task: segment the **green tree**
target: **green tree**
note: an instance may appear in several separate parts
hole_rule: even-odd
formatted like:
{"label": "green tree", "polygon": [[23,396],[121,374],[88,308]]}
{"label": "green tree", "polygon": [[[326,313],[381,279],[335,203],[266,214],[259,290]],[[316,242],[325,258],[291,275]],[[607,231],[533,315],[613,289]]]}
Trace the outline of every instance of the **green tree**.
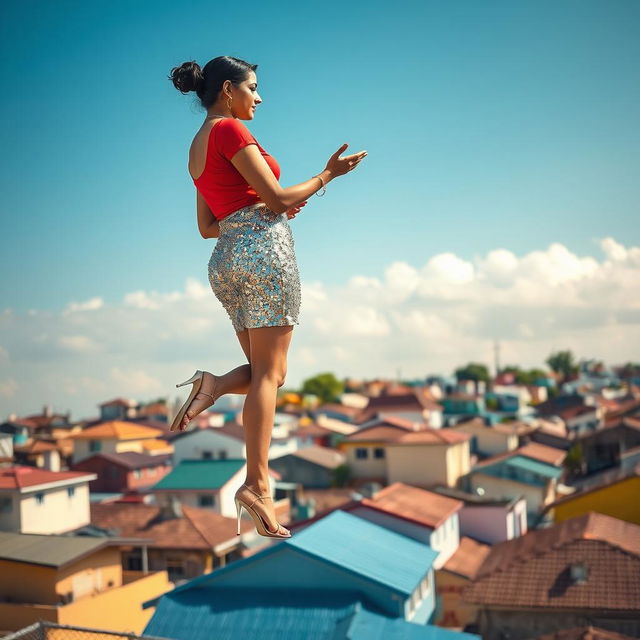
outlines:
{"label": "green tree", "polygon": [[490,378],[488,369],[485,364],[477,363],[470,363],[463,367],[459,368],[455,370],[455,375],[458,381],[467,380],[489,382]]}
{"label": "green tree", "polygon": [[560,375],[563,383],[567,381],[577,374],[578,370],[578,366],[574,361],[573,353],[569,350],[553,352],[545,362],[555,373]]}
{"label": "green tree", "polygon": [[344,391],[344,384],[336,378],[334,374],[329,372],[325,372],[317,375],[311,378],[306,379],[303,383],[301,391],[304,394],[308,393],[316,395],[322,403],[335,402]]}
{"label": "green tree", "polygon": [[348,464],[342,464],[333,469],[331,476],[331,483],[332,487],[344,487],[348,486],[352,478],[351,474],[351,470]]}

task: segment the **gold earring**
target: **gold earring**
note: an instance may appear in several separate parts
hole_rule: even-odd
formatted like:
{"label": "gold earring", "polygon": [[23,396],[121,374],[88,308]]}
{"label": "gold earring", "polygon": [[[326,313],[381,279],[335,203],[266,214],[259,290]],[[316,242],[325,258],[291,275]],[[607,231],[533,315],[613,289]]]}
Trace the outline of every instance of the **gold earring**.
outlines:
{"label": "gold earring", "polygon": [[230,111],[231,109],[231,104],[232,98],[230,95],[227,101],[227,105],[229,109]]}

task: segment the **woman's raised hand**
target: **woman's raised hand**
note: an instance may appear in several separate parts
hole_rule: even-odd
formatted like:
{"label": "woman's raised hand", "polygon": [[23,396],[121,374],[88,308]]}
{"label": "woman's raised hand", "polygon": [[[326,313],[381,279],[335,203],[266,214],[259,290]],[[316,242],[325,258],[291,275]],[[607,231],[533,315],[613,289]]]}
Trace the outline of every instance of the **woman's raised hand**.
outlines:
{"label": "woman's raised hand", "polygon": [[329,170],[333,177],[343,175],[356,168],[363,158],[367,155],[367,151],[362,151],[342,158],[339,157],[340,153],[346,149],[349,143],[344,143],[330,158],[326,166],[326,170]]}

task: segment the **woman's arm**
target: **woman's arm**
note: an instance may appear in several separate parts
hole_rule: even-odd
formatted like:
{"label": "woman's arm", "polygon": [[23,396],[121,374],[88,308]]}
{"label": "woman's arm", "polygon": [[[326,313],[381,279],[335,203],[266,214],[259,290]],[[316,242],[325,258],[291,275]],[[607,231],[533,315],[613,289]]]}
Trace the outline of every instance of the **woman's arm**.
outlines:
{"label": "woman's arm", "polygon": [[[318,178],[312,178],[304,182],[286,188],[282,188],[257,146],[253,144],[249,144],[236,152],[231,161],[238,171],[253,188],[264,203],[275,213],[282,213],[306,200],[317,191],[321,189],[322,183]],[[325,186],[334,176],[330,170],[326,169],[318,174],[323,178]]]}
{"label": "woman's arm", "polygon": [[200,192],[196,188],[197,198],[197,218],[198,228],[201,235],[205,239],[219,236],[219,223],[214,216],[205,200]]}

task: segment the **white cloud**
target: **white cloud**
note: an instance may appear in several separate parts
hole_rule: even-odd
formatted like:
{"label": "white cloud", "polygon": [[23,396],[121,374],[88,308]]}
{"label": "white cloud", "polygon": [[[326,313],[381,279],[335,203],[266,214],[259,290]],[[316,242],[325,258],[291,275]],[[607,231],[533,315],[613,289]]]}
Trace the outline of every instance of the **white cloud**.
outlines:
{"label": "white cloud", "polygon": [[[558,242],[520,257],[502,246],[470,260],[447,251],[427,258],[423,265],[396,261],[384,267],[382,279],[363,273],[349,274],[342,285],[328,285],[319,281],[303,282],[300,324],[295,328],[288,354],[287,384],[293,386],[320,370],[358,377],[380,375],[422,376],[429,373],[452,373],[455,368],[472,360],[493,364],[495,339],[500,341],[500,362],[542,367],[551,350],[571,348],[577,357],[595,357],[614,363],[640,359],[640,247],[626,247],[610,237],[597,240],[600,256],[579,256]],[[9,353],[0,345],[0,414],[36,412],[44,401],[73,409],[75,415],[95,415],[97,403],[119,395],[143,400],[163,395],[176,398],[175,383],[191,376],[196,367],[220,374],[246,362],[227,315],[205,281],[187,277],[181,290],[166,292],[140,290],[127,293],[119,304],[107,305],[98,297],[71,303],[60,313],[42,310],[22,314],[6,307],[0,316],[0,344],[11,345],[11,377],[8,373]]]}

